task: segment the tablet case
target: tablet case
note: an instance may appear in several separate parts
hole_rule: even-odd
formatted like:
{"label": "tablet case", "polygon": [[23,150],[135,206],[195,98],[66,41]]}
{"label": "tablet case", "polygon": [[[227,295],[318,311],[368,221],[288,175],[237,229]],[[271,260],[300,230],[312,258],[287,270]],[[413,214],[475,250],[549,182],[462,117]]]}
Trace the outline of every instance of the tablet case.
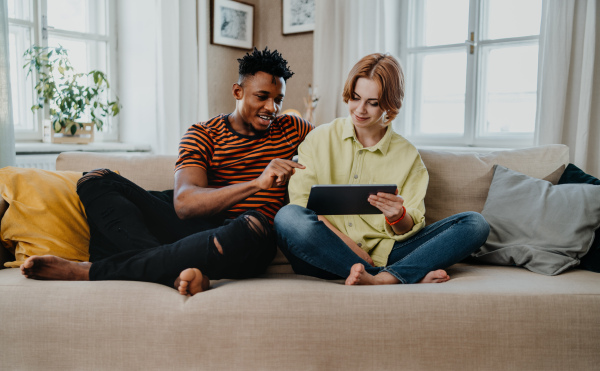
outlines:
{"label": "tablet case", "polygon": [[349,215],[372,214],[381,214],[380,210],[370,204],[367,199],[369,195],[384,192],[394,194],[397,188],[396,184],[355,184],[353,185],[316,185],[312,186],[309,196],[307,207],[320,215]]}

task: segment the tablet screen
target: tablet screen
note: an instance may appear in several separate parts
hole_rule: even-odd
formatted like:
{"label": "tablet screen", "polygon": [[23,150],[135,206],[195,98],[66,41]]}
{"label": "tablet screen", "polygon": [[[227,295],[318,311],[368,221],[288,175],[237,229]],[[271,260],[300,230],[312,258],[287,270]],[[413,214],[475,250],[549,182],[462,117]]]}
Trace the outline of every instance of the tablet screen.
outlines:
{"label": "tablet screen", "polygon": [[397,187],[395,184],[355,184],[353,185],[316,185],[312,186],[308,201],[307,208],[312,210],[321,215],[340,215],[381,214],[380,210],[373,206],[368,201],[369,195],[381,192],[395,194]]}

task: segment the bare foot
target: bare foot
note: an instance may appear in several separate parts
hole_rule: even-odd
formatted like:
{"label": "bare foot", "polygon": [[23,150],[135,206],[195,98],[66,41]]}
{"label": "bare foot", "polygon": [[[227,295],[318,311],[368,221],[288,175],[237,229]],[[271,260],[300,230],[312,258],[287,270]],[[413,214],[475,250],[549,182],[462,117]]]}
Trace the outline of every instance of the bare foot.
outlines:
{"label": "bare foot", "polygon": [[419,283],[440,283],[448,281],[450,278],[446,271],[440,269],[438,270],[429,272]]}
{"label": "bare foot", "polygon": [[71,281],[80,280],[89,280],[89,270],[91,266],[91,263],[85,262],[74,262],[50,255],[45,255],[43,256],[34,256],[30,257],[20,266],[21,272],[25,277],[40,280],[67,280]]}
{"label": "bare foot", "polygon": [[177,290],[183,295],[192,296],[200,292],[208,290],[210,282],[208,277],[202,274],[200,270],[195,268],[188,268],[181,272],[180,275],[176,280],[174,285]]}
{"label": "bare foot", "polygon": [[[350,273],[345,283],[347,285],[373,285],[396,284],[401,282],[394,276],[387,272],[382,272],[374,276],[368,273],[363,265],[359,263],[352,266]],[[446,271],[440,269],[438,270],[429,272],[419,283],[440,283],[448,281],[450,278]]]}
{"label": "bare foot", "polygon": [[374,276],[366,272],[364,265],[360,263],[357,263],[352,266],[350,273],[346,280],[345,285],[376,285],[393,284],[397,284],[401,282],[398,279],[389,273],[387,272],[382,272]]}

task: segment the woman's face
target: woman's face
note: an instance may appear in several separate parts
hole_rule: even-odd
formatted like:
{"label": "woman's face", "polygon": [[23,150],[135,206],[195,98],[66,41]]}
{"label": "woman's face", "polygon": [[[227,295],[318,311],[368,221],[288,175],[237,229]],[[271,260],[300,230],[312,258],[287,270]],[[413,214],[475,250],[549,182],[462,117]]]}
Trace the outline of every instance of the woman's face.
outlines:
{"label": "woman's face", "polygon": [[359,78],[356,83],[354,91],[348,103],[350,114],[355,127],[367,129],[377,127],[385,127],[385,113],[379,105],[380,88],[375,81],[367,78]]}

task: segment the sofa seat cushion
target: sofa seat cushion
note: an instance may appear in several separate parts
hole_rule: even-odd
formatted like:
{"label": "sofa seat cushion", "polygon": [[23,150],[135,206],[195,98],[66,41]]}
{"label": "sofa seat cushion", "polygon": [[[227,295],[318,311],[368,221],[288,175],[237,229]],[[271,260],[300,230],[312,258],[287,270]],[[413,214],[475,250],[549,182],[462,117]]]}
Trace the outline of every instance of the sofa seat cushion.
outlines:
{"label": "sofa seat cushion", "polygon": [[[597,346],[600,342],[600,275],[587,271],[573,270],[557,277],[539,275],[520,268],[457,264],[448,270],[452,280],[443,284],[397,285],[358,287],[344,286],[342,281],[328,281],[294,275],[271,274],[260,278],[237,281],[213,281],[211,290],[188,298],[165,286],[141,282],[108,281],[86,282],[39,281],[24,279],[16,269],[0,271],[0,296],[11,299],[0,301],[3,365],[19,365],[19,369],[45,369],[51,359],[53,369],[81,369],[82,364],[98,369],[189,369],[230,370],[234,369],[289,370],[322,369],[333,370],[366,369],[386,370],[443,368],[449,370],[514,368],[532,370],[592,369],[598,366]],[[537,346],[542,338],[544,347]]]}

